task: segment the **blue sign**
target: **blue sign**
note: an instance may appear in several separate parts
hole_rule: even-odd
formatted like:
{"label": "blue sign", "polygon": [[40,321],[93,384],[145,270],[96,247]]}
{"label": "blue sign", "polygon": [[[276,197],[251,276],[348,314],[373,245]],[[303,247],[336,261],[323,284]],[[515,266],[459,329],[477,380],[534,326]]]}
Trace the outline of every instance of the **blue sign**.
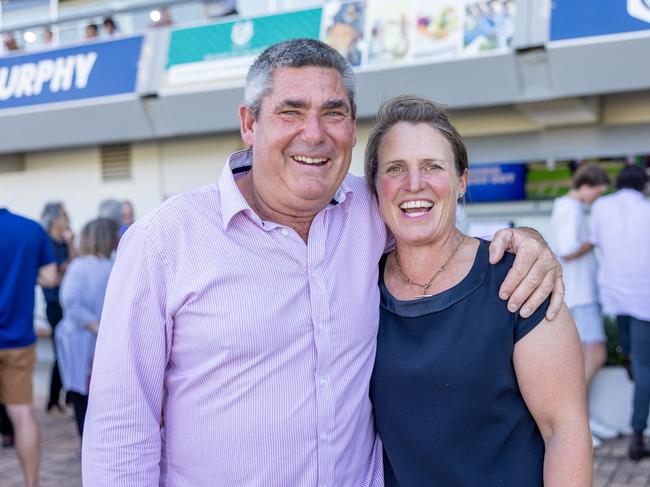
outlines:
{"label": "blue sign", "polygon": [[525,199],[525,181],[526,165],[523,163],[514,163],[510,164],[478,164],[470,166],[467,196],[467,201],[471,203],[480,202],[508,201]]}
{"label": "blue sign", "polygon": [[142,35],[138,36],[97,43],[90,43],[79,46],[24,55],[0,58],[0,109],[19,107],[121,94],[134,92],[136,88],[137,73],[143,39]]}
{"label": "blue sign", "polygon": [[550,40],[552,41],[646,30],[650,30],[650,0],[553,0],[553,7],[551,13],[551,25]]}

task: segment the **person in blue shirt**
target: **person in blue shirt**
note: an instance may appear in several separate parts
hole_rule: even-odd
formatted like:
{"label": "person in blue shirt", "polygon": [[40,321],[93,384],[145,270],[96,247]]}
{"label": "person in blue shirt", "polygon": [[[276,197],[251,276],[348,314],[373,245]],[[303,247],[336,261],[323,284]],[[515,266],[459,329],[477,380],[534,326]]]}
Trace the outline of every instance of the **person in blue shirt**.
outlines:
{"label": "person in blue shirt", "polygon": [[48,236],[38,222],[16,215],[4,208],[0,208],[0,292],[0,403],[4,404],[15,431],[15,445],[27,486],[32,487],[38,485],[39,437],[37,424],[31,407],[32,399],[32,374],[36,359],[35,352],[36,336],[34,332],[33,317],[36,284],[46,287],[54,287],[58,281],[55,261]]}

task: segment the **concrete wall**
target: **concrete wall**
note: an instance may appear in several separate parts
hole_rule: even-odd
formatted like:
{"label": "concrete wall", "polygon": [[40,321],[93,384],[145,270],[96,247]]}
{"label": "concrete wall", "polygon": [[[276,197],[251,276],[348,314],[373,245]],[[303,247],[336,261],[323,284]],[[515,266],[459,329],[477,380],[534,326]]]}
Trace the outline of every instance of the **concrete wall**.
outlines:
{"label": "concrete wall", "polygon": [[131,145],[131,178],[125,181],[102,181],[99,146],[93,147],[26,154],[24,171],[0,173],[0,206],[5,206],[15,212],[37,219],[45,203],[49,201],[63,201],[69,211],[74,231],[78,233],[83,224],[96,216],[99,203],[105,198],[131,199],[138,215],[142,215],[158,206],[165,198],[177,193],[210,183],[218,178],[227,155],[242,146],[239,135],[230,135],[195,137],[183,139],[136,143]]}
{"label": "concrete wall", "polygon": [[[238,133],[201,136],[135,143],[131,144],[131,179],[124,181],[102,181],[101,171],[100,150],[98,146],[26,154],[24,171],[0,172],[0,206],[5,206],[15,212],[37,219],[47,201],[63,201],[69,211],[74,231],[78,232],[84,223],[96,216],[99,203],[105,198],[130,199],[140,216],[154,209],[169,196],[207,184],[217,180],[230,153],[245,147]],[[363,151],[370,127],[370,123],[361,123],[358,132],[358,142],[353,152],[352,172],[359,175],[363,174]]]}

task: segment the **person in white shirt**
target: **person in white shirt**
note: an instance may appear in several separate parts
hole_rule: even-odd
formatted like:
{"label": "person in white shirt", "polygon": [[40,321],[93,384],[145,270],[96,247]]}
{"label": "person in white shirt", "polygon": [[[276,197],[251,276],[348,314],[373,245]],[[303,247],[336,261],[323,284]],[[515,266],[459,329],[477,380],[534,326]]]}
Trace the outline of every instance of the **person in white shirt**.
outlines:
{"label": "person in white shirt", "polygon": [[[572,188],[567,195],[558,198],[554,201],[551,218],[551,227],[553,231],[552,247],[562,264],[566,290],[565,301],[575,320],[583,347],[587,391],[595,374],[604,364],[607,357],[606,338],[596,285],[597,263],[589,237],[589,231],[583,205],[590,205],[607,190],[610,183],[609,177],[603,168],[595,164],[587,164],[579,167],[572,180]],[[592,417],[590,424],[592,431],[592,441],[594,446],[600,446],[600,439],[617,437],[618,432]]]}
{"label": "person in white shirt", "polygon": [[[636,165],[628,165],[621,170],[616,179],[617,192],[599,199],[593,206],[591,216],[591,242],[599,248],[601,256],[598,278],[600,301],[606,311],[617,316],[621,341],[624,351],[630,354],[635,385],[631,426],[634,432],[629,451],[630,459],[637,460],[650,456],[650,451],[644,443],[643,432],[646,428],[650,405],[650,203],[642,193],[649,179],[645,169]],[[629,325],[629,338],[626,332]]]}

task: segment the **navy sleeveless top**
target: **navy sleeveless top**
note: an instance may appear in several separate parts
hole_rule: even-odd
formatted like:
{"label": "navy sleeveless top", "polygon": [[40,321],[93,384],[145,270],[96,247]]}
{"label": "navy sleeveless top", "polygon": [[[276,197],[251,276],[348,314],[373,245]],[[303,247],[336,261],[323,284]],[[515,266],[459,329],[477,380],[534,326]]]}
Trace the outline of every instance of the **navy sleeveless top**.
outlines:
{"label": "navy sleeveless top", "polygon": [[400,301],[393,297],[384,284],[383,277],[386,255],[380,264],[381,309],[376,359],[371,384],[371,396],[374,404],[376,427],[384,446],[385,485],[407,487],[497,487],[543,486],[544,443],[536,424],[527,407],[519,390],[512,360],[515,343],[543,320],[549,300],[528,319],[507,311],[506,302],[498,298],[498,291],[514,259],[509,253],[496,265],[488,264],[488,242],[481,240],[471,271],[459,284],[437,295],[412,301]]}

